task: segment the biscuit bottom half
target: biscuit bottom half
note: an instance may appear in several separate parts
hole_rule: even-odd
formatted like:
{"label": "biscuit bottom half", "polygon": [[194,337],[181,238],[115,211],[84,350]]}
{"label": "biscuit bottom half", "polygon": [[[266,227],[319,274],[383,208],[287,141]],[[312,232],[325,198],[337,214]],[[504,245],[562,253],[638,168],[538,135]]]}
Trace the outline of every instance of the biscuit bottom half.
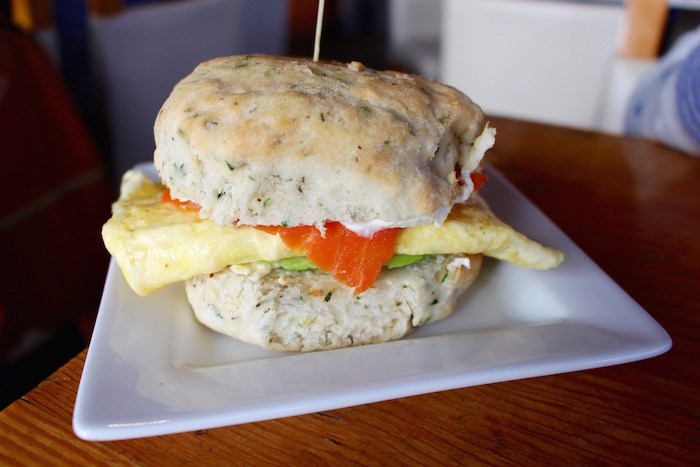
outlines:
{"label": "biscuit bottom half", "polygon": [[383,270],[373,287],[357,296],[352,288],[340,283],[327,273],[316,270],[289,271],[266,264],[254,264],[228,268],[215,274],[197,276],[187,281],[186,288],[188,299],[198,320],[207,327],[247,343],[278,351],[311,351],[347,347],[396,340],[406,335],[415,327],[445,318],[451,314],[459,297],[478,275],[482,260],[481,255],[460,256],[454,255],[435,255],[404,267]]}

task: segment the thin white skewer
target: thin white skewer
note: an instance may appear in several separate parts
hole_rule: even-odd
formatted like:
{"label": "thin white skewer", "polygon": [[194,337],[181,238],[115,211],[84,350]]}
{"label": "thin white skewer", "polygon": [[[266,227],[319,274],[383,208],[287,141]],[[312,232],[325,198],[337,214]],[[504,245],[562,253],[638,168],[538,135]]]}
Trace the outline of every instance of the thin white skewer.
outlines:
{"label": "thin white skewer", "polygon": [[324,10],[325,4],[325,0],[319,0],[319,5],[317,14],[317,18],[315,36],[313,58],[313,62],[318,62],[320,53],[320,42],[322,27]]}

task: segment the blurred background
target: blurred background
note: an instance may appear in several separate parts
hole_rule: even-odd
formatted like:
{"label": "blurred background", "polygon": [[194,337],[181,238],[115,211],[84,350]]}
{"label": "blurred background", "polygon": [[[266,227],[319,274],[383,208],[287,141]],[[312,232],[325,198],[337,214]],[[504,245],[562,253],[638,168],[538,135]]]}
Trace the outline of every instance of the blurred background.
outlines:
{"label": "blurred background", "polygon": [[[154,117],[175,83],[203,60],[228,54],[261,53],[312,57],[317,1],[311,0],[0,0],[0,131],[2,170],[0,221],[0,408],[19,397],[87,346],[98,307],[109,258],[101,242],[100,227],[109,216],[122,173],[137,163],[152,159]],[[681,37],[689,37],[700,25],[700,0],[326,0],[320,59],[344,61],[357,60],[370,67],[419,73],[458,87],[480,104],[488,115],[512,117],[575,128],[621,134],[630,131],[630,103],[644,79],[659,68]]]}

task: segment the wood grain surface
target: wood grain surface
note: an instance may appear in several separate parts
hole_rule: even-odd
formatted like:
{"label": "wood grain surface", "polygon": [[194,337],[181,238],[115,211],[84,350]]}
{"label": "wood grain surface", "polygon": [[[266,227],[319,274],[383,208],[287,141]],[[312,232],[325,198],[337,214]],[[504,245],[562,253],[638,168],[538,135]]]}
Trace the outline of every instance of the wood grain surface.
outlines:
{"label": "wood grain surface", "polygon": [[698,378],[700,297],[700,161],[651,142],[495,118],[490,121],[499,130],[497,144],[487,157],[670,333],[675,345],[668,353],[649,360],[599,369],[454,390],[296,417],[174,435],[114,442],[85,442],[74,436],[71,426],[73,406],[86,352],[82,353],[24,397],[0,413],[0,465],[59,465],[98,464],[127,465],[292,464],[317,465],[476,464],[697,465],[700,454],[700,391]]}

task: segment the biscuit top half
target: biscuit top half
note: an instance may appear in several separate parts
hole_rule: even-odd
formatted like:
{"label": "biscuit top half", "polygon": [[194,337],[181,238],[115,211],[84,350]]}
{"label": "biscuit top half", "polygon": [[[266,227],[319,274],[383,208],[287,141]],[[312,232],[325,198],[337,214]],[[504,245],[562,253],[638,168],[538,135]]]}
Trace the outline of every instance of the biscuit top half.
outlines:
{"label": "biscuit top half", "polygon": [[174,198],[192,201],[201,206],[201,215],[222,224],[271,225],[321,225],[327,221],[358,223],[378,221],[396,227],[433,217],[469,195],[473,187],[467,175],[477,168],[485,149],[473,141],[483,128],[481,109],[457,89],[413,75],[368,69],[358,63],[342,64],[281,57],[248,55],[219,58],[200,64],[192,73],[177,84],[160,111],[155,122],[155,166]]}

